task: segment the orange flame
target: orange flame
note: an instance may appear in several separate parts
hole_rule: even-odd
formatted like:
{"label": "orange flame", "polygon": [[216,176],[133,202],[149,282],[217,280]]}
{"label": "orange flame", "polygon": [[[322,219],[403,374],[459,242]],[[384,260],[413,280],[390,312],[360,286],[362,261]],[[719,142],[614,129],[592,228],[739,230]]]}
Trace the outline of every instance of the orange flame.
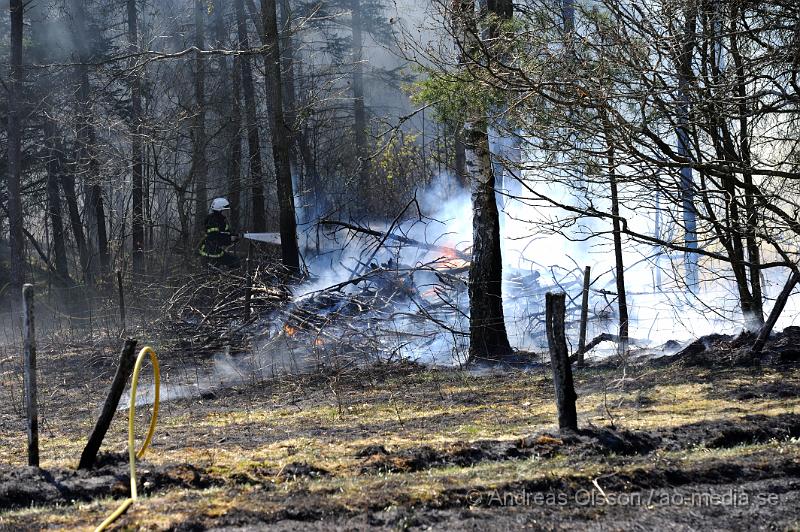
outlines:
{"label": "orange flame", "polygon": [[458,253],[454,245],[445,244],[439,252],[442,256],[434,268],[439,269],[454,269],[469,266],[470,262],[462,258]]}
{"label": "orange flame", "polygon": [[297,328],[290,326],[292,325],[285,324],[283,328],[287,336],[292,337],[296,334],[297,330]]}

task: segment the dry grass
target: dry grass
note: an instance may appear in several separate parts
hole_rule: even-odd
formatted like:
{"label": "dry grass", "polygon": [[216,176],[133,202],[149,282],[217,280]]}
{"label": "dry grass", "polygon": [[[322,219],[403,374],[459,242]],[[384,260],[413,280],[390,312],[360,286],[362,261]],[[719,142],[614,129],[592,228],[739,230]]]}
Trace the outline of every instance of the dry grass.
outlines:
{"label": "dry grass", "polygon": [[[774,442],[723,449],[693,448],[634,459],[617,457],[577,459],[559,455],[549,458],[481,462],[470,467],[446,466],[411,472],[360,474],[364,460],[355,454],[367,445],[381,445],[394,452],[427,445],[439,450],[455,443],[482,440],[514,440],[537,431],[555,429],[551,379],[545,373],[521,372],[492,375],[403,367],[396,373],[374,378],[368,374],[336,381],[334,390],[330,380],[274,383],[264,387],[230,389],[209,400],[181,400],[165,404],[148,462],[154,464],[190,463],[206,469],[213,476],[226,480],[259,474],[262,484],[250,485],[232,482],[204,490],[172,490],[142,498],[121,521],[148,529],[166,529],[194,515],[212,519],[249,507],[258,499],[259,512],[279,512],[289,494],[303,494],[348,513],[374,508],[376,504],[406,506],[436,502],[448,489],[498,486],[522,480],[573,475],[595,478],[611,468],[616,471],[659,467],[666,463],[675,467],[717,460],[735,460],[743,457],[800,456],[797,442]],[[722,395],[719,391],[772,383],[800,385],[800,371],[759,370],[747,373],[667,368],[660,370],[629,370],[624,379],[618,370],[586,370],[577,374],[579,423],[639,430],[662,429],[705,420],[735,419],[749,413],[771,415],[800,411],[800,397],[766,397],[740,401]],[[43,467],[71,467],[76,463],[92,422],[92,408],[51,405],[42,440]],[[119,501],[103,500],[60,508],[34,508],[0,513],[0,528],[28,524],[67,529],[95,526]],[[18,422],[0,433],[0,463],[23,465],[25,437]],[[308,463],[331,473],[328,477],[287,479],[277,474],[290,463]],[[125,415],[118,415],[106,440],[106,450],[125,451]],[[139,426],[144,431],[147,413],[141,412]]]}

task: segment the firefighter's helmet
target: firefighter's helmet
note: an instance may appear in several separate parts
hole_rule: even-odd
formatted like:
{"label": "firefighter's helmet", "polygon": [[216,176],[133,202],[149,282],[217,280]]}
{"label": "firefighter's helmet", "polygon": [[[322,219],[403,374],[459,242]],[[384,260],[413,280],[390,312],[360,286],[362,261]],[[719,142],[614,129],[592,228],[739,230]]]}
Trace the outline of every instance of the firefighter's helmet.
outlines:
{"label": "firefighter's helmet", "polygon": [[223,198],[217,198],[212,201],[210,210],[213,212],[220,212],[230,208],[230,205],[227,199]]}

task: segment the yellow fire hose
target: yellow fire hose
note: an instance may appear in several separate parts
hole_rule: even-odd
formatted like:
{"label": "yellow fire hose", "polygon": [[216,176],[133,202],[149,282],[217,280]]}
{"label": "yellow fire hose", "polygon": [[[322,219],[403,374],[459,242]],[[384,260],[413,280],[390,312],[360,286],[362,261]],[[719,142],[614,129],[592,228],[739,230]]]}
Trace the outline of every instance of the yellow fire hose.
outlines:
{"label": "yellow fire hose", "polygon": [[[127,499],[94,530],[100,532],[104,530],[125,512],[138,497],[136,484],[135,461],[141,458],[152,441],[157,420],[159,405],[160,383],[160,370],[156,354],[151,347],[147,346],[141,349],[135,363],[131,385],[128,427],[128,444],[130,468],[131,497]],[[135,453],[134,428],[136,394],[140,370],[147,354],[149,356],[153,367],[154,377],[154,395],[153,410],[147,435],[139,451]]]}

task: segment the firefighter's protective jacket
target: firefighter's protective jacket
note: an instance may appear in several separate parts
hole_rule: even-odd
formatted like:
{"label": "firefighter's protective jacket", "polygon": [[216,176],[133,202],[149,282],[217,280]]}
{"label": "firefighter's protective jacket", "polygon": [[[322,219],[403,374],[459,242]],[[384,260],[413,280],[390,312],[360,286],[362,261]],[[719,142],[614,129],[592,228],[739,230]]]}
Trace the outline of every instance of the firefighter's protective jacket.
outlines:
{"label": "firefighter's protective jacket", "polygon": [[200,247],[200,255],[210,258],[222,258],[225,252],[225,248],[229,246],[232,241],[230,229],[227,219],[222,213],[215,211],[207,216],[205,224],[206,232],[204,239]]}

